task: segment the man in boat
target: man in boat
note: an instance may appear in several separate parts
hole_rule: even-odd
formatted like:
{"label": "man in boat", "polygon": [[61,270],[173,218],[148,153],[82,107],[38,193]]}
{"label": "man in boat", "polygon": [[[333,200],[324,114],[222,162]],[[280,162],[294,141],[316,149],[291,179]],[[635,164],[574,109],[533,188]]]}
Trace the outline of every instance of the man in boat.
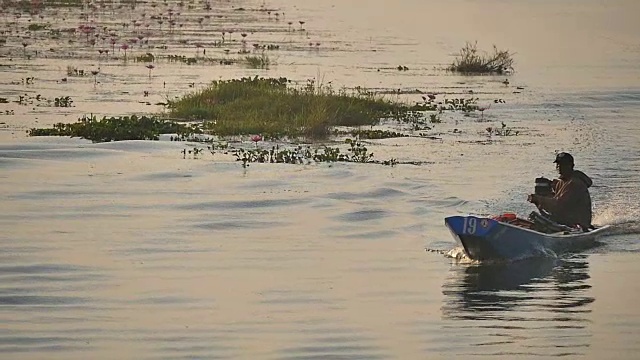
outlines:
{"label": "man in boat", "polygon": [[582,229],[586,231],[591,227],[592,213],[592,207],[591,200],[588,188],[592,185],[592,180],[585,174],[578,170],[574,170],[574,160],[573,156],[565,152],[561,152],[556,155],[555,164],[559,174],[559,179],[555,179],[551,182],[552,188],[552,193],[549,197],[538,194],[532,194],[528,196],[528,201],[536,205],[542,214],[546,213],[555,222],[572,227],[578,226]]}

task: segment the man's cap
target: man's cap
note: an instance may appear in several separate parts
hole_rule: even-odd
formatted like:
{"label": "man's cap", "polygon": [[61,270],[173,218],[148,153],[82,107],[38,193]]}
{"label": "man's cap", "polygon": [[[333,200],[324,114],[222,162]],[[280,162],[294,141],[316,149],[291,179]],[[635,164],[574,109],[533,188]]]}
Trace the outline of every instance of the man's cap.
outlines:
{"label": "man's cap", "polygon": [[574,163],[574,159],[572,155],[568,153],[564,152],[559,152],[556,156],[554,163],[563,164],[569,164],[573,165]]}

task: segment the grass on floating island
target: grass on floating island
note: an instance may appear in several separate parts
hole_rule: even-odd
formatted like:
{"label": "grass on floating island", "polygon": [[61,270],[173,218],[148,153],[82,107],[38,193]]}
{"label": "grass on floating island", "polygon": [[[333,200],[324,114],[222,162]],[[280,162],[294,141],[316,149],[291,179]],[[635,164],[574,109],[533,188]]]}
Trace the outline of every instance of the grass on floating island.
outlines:
{"label": "grass on floating island", "polygon": [[174,101],[168,101],[169,117],[185,121],[203,121],[203,127],[207,132],[221,136],[259,134],[271,138],[292,138],[305,137],[315,139],[324,139],[331,134],[330,129],[335,126],[349,126],[376,125],[382,120],[395,120],[404,121],[425,116],[410,106],[389,101],[380,96],[358,88],[351,93],[343,90],[337,92],[329,87],[318,86],[311,80],[303,87],[293,87],[286,78],[260,78],[256,77],[221,81],[215,81],[207,88]]}
{"label": "grass on floating island", "polygon": [[[217,81],[207,88],[174,101],[168,101],[169,116],[173,121],[144,116],[106,117],[100,120],[93,117],[84,117],[72,124],[60,123],[49,129],[29,129],[29,136],[64,136],[81,137],[97,142],[139,139],[157,139],[161,133],[177,133],[180,138],[188,138],[195,134],[205,133],[222,137],[240,135],[261,134],[264,138],[279,139],[285,138],[294,139],[298,138],[325,139],[334,134],[331,129],[335,126],[355,127],[365,125],[375,125],[384,120],[413,121],[425,116],[422,108],[393,102],[359,88],[349,95],[346,90],[336,92],[327,87],[317,87],[314,81],[309,81],[305,86],[294,88],[286,78],[268,79],[255,77],[235,80]],[[370,131],[362,133],[352,133],[353,137],[360,135],[364,138],[383,138],[399,136],[399,133],[379,133]],[[194,122],[198,125],[184,125],[183,122]]]}
{"label": "grass on floating island", "polygon": [[501,74],[513,71],[514,54],[507,50],[499,50],[494,44],[493,49],[493,53],[489,54],[484,53],[480,54],[477,48],[477,42],[473,43],[467,42],[448,69],[450,71],[468,74]]}

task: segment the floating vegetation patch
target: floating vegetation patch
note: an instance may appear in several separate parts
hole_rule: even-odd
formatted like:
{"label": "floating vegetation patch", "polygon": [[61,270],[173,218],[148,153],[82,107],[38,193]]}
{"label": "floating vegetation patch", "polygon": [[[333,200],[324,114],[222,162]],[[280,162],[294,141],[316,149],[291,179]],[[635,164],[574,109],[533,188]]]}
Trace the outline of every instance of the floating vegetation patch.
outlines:
{"label": "floating vegetation patch", "polygon": [[[422,165],[424,162],[400,162],[394,158],[385,161],[375,160],[373,153],[370,153],[365,145],[359,141],[351,139],[346,139],[345,142],[348,146],[346,152],[337,147],[333,147],[324,145],[319,147],[305,146],[300,145],[292,147],[288,147],[277,145],[267,149],[256,148],[254,149],[224,147],[222,152],[235,156],[236,160],[242,163],[242,167],[247,167],[251,163],[269,163],[302,164],[344,162],[375,164],[394,166],[400,164]],[[196,147],[194,149],[183,149],[183,157],[186,158],[187,154],[192,155],[195,159],[203,150]],[[208,149],[212,154],[216,153],[216,146],[209,146]]]}
{"label": "floating vegetation patch", "polygon": [[231,80],[215,81],[207,88],[167,103],[171,117],[188,121],[193,120],[203,120],[205,129],[216,135],[224,136],[228,135],[259,134],[273,138],[295,137],[324,138],[331,134],[331,128],[335,126],[350,126],[375,125],[384,120],[390,120],[410,122],[425,121],[423,113],[405,104],[392,102],[374,93],[358,88],[350,92],[345,89],[336,92],[329,86],[318,86],[314,80],[310,80],[303,86],[293,87],[287,78],[256,78],[244,78]]}
{"label": "floating vegetation patch", "polygon": [[27,28],[30,31],[39,31],[47,29],[50,25],[49,24],[45,24],[31,23],[33,24],[29,24]]}
{"label": "floating vegetation patch", "polygon": [[73,100],[69,97],[71,96],[64,96],[62,97],[56,97],[54,100],[54,106],[57,107],[72,107]]}
{"label": "floating vegetation patch", "polygon": [[484,52],[480,52],[477,47],[477,42],[467,42],[456,57],[453,63],[449,66],[448,70],[468,74],[501,74],[513,71],[514,54],[507,50],[499,50],[494,44],[492,53],[488,54]]}
{"label": "floating vegetation patch", "polygon": [[147,52],[146,54],[137,56],[135,59],[136,62],[154,62],[155,58],[155,56],[151,53]]}
{"label": "floating vegetation patch", "polygon": [[[52,107],[73,107],[73,101],[70,96],[65,96],[57,97],[53,99],[48,99],[40,94],[37,94],[34,96],[27,94],[24,95],[19,95],[17,99],[14,102],[19,105],[25,106]],[[3,98],[5,100],[1,102],[8,102],[8,100]]]}
{"label": "floating vegetation patch", "polygon": [[350,131],[345,131],[335,130],[333,134],[337,136],[344,135],[349,135],[361,139],[383,139],[404,137],[410,136],[409,135],[398,132],[386,130],[377,130],[372,129],[370,130],[365,130],[355,129]]}
{"label": "floating vegetation patch", "polygon": [[505,136],[517,136],[519,133],[519,131],[514,130],[506,125],[504,122],[501,122],[501,127],[487,127],[485,130],[487,131],[488,135]]}
{"label": "floating vegetation patch", "polygon": [[173,62],[180,62],[188,65],[192,65],[198,63],[198,59],[194,57],[189,57],[182,55],[169,55],[168,54],[167,59],[170,63]]}
{"label": "floating vegetation patch", "polygon": [[10,9],[15,9],[20,10],[26,12],[33,12],[37,9],[34,8],[65,8],[74,7],[81,8],[85,5],[86,1],[82,0],[54,0],[35,2],[28,0],[15,0],[13,1],[3,1],[3,8]]}
{"label": "floating vegetation patch", "polygon": [[158,140],[160,134],[193,134],[200,130],[196,127],[190,126],[153,117],[144,116],[140,117],[133,115],[134,116],[114,117],[103,117],[100,121],[95,117],[82,117],[75,123],[68,124],[60,123],[56,124],[51,128],[33,128],[27,131],[29,136],[67,136],[84,138],[96,142],[103,142],[127,140]]}
{"label": "floating vegetation patch", "polygon": [[247,56],[246,55],[245,60],[247,64],[250,68],[259,69],[268,69],[269,66],[271,62],[268,56],[264,54],[262,54],[258,56],[254,55]]}
{"label": "floating vegetation patch", "polygon": [[85,69],[79,69],[75,67],[69,65],[68,67],[67,65],[67,76],[72,77],[82,77],[87,76],[91,73],[88,71],[83,70]]}

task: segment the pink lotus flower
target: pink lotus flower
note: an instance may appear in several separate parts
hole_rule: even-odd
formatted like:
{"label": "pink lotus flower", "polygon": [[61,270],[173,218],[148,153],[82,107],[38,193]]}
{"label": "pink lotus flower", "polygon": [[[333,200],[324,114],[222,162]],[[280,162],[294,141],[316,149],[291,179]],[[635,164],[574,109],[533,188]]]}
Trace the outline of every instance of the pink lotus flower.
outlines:
{"label": "pink lotus flower", "polygon": [[263,140],[262,136],[258,134],[254,135],[253,135],[250,137],[251,141],[255,142],[257,148],[257,144],[258,142]]}

